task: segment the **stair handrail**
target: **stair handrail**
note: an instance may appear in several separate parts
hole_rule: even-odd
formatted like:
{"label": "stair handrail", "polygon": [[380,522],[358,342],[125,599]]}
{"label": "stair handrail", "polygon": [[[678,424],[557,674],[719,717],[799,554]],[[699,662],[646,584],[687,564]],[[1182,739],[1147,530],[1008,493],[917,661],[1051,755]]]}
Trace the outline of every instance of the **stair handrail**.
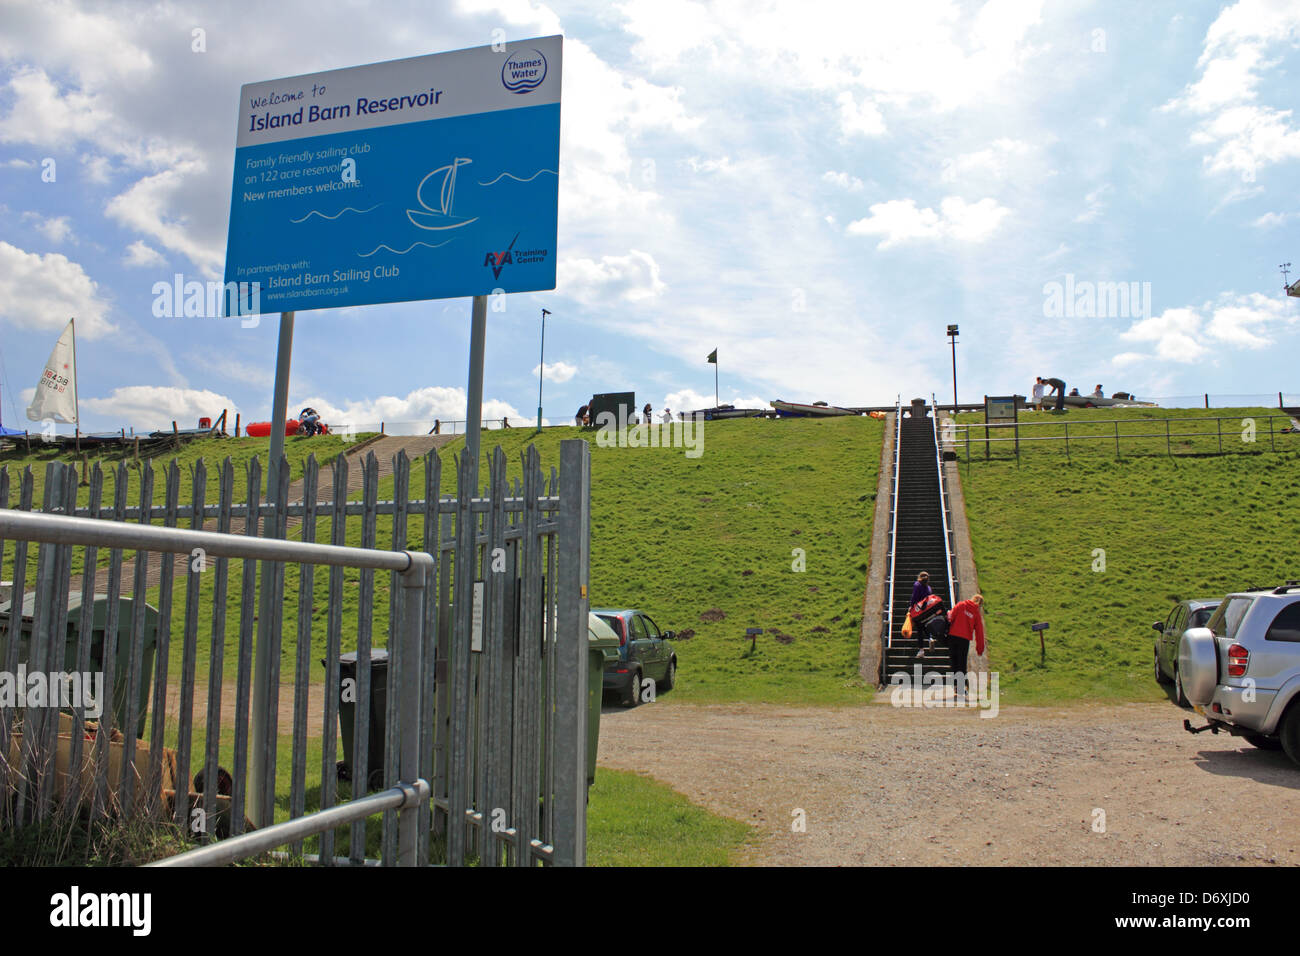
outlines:
{"label": "stair handrail", "polygon": [[[883,616],[884,635],[886,651],[892,647],[892,624],[894,593],[894,574],[896,550],[897,510],[900,466],[901,428],[901,393],[896,397],[893,469],[890,496],[890,529],[886,571],[889,584]],[[882,674],[885,659],[882,654]]]}
{"label": "stair handrail", "polygon": [[939,409],[936,396],[932,392],[931,407],[933,412],[932,421],[935,443],[936,462],[944,539],[945,559],[949,588],[950,608],[957,603],[959,596],[959,586],[953,572],[953,556],[952,539],[949,531],[950,513],[948,505],[948,493],[944,473],[942,453],[938,425]]}

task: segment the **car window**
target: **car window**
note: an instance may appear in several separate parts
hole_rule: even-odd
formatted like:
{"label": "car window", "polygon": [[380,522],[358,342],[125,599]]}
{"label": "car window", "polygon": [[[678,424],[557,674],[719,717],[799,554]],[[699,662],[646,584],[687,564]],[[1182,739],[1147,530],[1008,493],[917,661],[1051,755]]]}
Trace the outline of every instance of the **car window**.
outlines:
{"label": "car window", "polygon": [[1176,621],[1181,610],[1181,605],[1175,605],[1169,616],[1166,620],[1164,628],[1165,632],[1169,632],[1173,630]]}
{"label": "car window", "polygon": [[654,639],[659,639],[661,636],[661,632],[651,619],[645,615],[640,615],[642,621],[643,621],[649,636]]}
{"label": "car window", "polygon": [[1186,625],[1187,608],[1180,604],[1175,610],[1172,623],[1169,629],[1176,633],[1184,629]]}
{"label": "car window", "polygon": [[1192,613],[1190,627],[1204,627],[1215,611],[1216,607],[1207,607],[1199,609]]}
{"label": "car window", "polygon": [[614,631],[617,636],[621,639],[625,637],[622,620],[617,615],[597,615],[598,618],[610,626]]}
{"label": "car window", "polygon": [[639,615],[635,615],[630,619],[631,628],[631,632],[633,639],[646,639],[647,635],[643,621]]}
{"label": "car window", "polygon": [[1245,597],[1236,597],[1229,599],[1218,608],[1206,626],[1218,637],[1234,639],[1242,620],[1253,603],[1255,598]]}
{"label": "car window", "polygon": [[1300,600],[1284,608],[1279,612],[1270,625],[1265,636],[1266,640],[1291,642],[1300,643]]}

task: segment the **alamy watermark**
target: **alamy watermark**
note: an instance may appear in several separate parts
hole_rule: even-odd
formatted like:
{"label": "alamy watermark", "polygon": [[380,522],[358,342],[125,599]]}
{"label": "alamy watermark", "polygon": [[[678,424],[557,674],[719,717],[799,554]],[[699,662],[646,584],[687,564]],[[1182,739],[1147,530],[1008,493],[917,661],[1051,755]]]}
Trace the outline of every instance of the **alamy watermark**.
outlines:
{"label": "alamy watermark", "polygon": [[912,672],[900,671],[892,674],[889,682],[891,707],[948,708],[980,708],[980,718],[995,718],[999,711],[999,672],[969,673],[956,672],[945,674],[934,671],[923,673],[922,664],[913,664]]}
{"label": "alamy watermark", "polygon": [[1053,280],[1043,285],[1044,300],[1043,315],[1049,318],[1127,318],[1142,319],[1151,317],[1151,282],[1109,282],[1077,281],[1073,273],[1067,273],[1064,283]]}
{"label": "alamy watermark", "polygon": [[229,282],[187,280],[183,274],[176,272],[172,282],[155,282],[151,289],[153,295],[152,314],[159,318],[221,318],[228,315],[242,317],[241,325],[247,329],[259,325],[261,309],[261,281]]}
{"label": "alamy watermark", "polygon": [[98,719],[103,713],[103,672],[28,671],[25,664],[20,664],[16,672],[0,671],[0,707],[28,709],[61,708],[82,708],[86,718]]}
{"label": "alamy watermark", "polygon": [[699,412],[688,415],[677,421],[658,425],[643,423],[629,426],[626,406],[620,406],[618,416],[607,410],[597,415],[595,423],[598,429],[595,439],[597,446],[604,448],[620,447],[637,448],[679,447],[684,449],[686,458],[697,458],[703,456],[705,415]]}

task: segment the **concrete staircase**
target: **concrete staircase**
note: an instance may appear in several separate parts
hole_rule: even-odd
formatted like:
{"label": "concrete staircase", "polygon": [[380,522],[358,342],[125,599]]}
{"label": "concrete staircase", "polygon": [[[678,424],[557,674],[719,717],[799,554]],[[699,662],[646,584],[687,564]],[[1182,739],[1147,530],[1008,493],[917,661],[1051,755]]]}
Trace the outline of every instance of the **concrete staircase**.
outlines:
{"label": "concrete staircase", "polygon": [[951,670],[948,649],[942,642],[918,661],[917,654],[923,643],[916,637],[902,638],[901,627],[906,618],[913,585],[920,571],[929,572],[932,590],[943,599],[946,611],[952,607],[950,583],[948,579],[943,519],[933,422],[928,406],[912,405],[910,417],[904,417],[900,427],[897,515],[893,576],[892,629],[890,645],[885,651],[885,681],[899,671],[912,673],[914,664],[921,663],[923,675],[933,672],[947,675]]}

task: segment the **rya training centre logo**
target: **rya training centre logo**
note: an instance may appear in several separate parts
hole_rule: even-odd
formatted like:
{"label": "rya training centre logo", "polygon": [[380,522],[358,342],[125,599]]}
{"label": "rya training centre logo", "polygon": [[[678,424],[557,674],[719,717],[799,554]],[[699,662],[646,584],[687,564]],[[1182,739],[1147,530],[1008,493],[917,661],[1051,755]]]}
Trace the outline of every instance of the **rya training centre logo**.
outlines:
{"label": "rya training centre logo", "polygon": [[494,279],[499,279],[503,270],[506,265],[513,265],[544,262],[550,251],[546,249],[515,249],[520,233],[517,232],[505,250],[499,252],[489,251],[485,253],[484,266],[492,268]]}
{"label": "rya training centre logo", "polygon": [[508,54],[502,68],[501,78],[504,86],[508,91],[517,94],[528,93],[540,87],[547,75],[547,61],[542,53],[535,49],[526,49]]}

